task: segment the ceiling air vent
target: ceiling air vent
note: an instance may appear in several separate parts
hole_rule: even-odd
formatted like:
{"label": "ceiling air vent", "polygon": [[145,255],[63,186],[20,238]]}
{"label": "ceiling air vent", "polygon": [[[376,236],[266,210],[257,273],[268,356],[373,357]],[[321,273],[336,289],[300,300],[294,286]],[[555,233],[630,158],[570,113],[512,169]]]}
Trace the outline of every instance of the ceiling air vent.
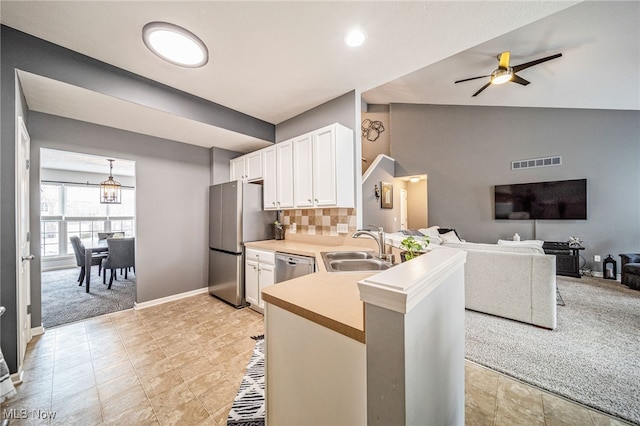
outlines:
{"label": "ceiling air vent", "polygon": [[521,160],[512,161],[511,165],[511,169],[514,170],[528,169],[533,168],[542,167],[557,166],[562,165],[562,156],[554,156],[552,157],[548,157],[531,159]]}

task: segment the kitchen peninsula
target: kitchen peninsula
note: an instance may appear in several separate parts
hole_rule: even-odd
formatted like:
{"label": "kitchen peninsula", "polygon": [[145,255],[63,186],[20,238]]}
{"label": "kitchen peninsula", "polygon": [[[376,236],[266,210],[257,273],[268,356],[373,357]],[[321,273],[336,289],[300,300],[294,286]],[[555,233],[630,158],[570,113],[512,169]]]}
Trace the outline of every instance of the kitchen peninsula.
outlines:
{"label": "kitchen peninsula", "polygon": [[319,253],[326,251],[362,249],[362,243],[375,241],[345,239],[343,244],[315,244],[310,241],[273,241],[249,243],[251,247],[316,257],[318,272],[268,287],[261,293],[265,301],[267,422],[274,424],[418,424],[427,421],[431,424],[456,424],[464,422],[464,273],[465,251],[441,248],[377,274],[364,272],[328,273]]}

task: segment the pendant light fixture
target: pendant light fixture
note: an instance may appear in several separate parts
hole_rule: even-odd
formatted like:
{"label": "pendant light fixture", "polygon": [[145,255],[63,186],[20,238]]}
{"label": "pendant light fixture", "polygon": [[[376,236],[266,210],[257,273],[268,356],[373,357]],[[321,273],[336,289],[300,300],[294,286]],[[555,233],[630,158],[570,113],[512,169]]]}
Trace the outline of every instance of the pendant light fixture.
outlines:
{"label": "pendant light fixture", "polygon": [[108,159],[110,166],[110,174],[107,180],[100,183],[100,204],[121,204],[121,184],[114,180],[112,174],[113,162],[116,161],[112,159]]}

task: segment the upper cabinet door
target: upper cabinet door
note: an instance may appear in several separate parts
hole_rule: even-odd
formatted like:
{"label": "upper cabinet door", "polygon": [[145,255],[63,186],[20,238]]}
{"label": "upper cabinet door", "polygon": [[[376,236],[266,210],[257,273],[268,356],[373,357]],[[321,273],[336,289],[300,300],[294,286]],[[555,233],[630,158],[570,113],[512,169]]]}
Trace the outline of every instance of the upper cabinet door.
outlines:
{"label": "upper cabinet door", "polygon": [[313,133],[313,168],[313,189],[315,205],[319,207],[337,205],[337,194],[336,181],[337,177],[336,170],[336,149],[335,126],[330,126]]}
{"label": "upper cabinet door", "polygon": [[277,209],[277,171],[276,148],[277,147],[273,146],[263,150],[262,155],[263,185],[263,190],[264,210],[273,210]]}
{"label": "upper cabinet door", "polygon": [[293,200],[294,194],[293,165],[293,145],[291,140],[276,144],[277,174],[277,200],[278,209],[289,208],[293,208],[294,204]]}
{"label": "upper cabinet door", "polygon": [[246,180],[250,182],[263,179],[262,160],[262,155],[263,151],[259,150],[245,155],[245,170]]}
{"label": "upper cabinet door", "polygon": [[246,177],[245,168],[245,157],[241,156],[231,160],[230,163],[230,180],[233,181],[239,180],[244,182]]}
{"label": "upper cabinet door", "polygon": [[315,203],[313,187],[313,135],[310,133],[297,138],[293,139],[294,165],[294,204],[296,208],[313,207]]}

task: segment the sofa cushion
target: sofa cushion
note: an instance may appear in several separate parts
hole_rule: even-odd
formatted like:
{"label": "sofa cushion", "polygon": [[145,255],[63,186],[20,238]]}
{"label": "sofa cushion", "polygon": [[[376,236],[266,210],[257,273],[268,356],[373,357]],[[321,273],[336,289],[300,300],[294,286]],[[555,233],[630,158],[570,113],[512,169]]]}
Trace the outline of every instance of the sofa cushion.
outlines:
{"label": "sofa cushion", "polygon": [[497,243],[498,245],[513,246],[522,246],[535,245],[542,248],[544,244],[544,241],[540,240],[525,240],[519,241],[505,240],[499,239]]}
{"label": "sofa cushion", "polygon": [[419,231],[424,235],[428,236],[430,241],[430,244],[440,244],[444,241],[440,238],[440,233],[438,232],[439,226],[431,226],[433,227],[425,228],[419,228],[418,231]]}
{"label": "sofa cushion", "polygon": [[464,249],[465,250],[488,251],[498,252],[515,253],[536,254],[540,254],[544,255],[544,251],[541,247],[532,244],[515,246],[479,243],[461,242],[447,242],[443,243],[448,247]]}
{"label": "sofa cushion", "polygon": [[636,275],[640,275],[640,263],[628,263],[623,266],[623,271],[626,273],[634,274]]}

